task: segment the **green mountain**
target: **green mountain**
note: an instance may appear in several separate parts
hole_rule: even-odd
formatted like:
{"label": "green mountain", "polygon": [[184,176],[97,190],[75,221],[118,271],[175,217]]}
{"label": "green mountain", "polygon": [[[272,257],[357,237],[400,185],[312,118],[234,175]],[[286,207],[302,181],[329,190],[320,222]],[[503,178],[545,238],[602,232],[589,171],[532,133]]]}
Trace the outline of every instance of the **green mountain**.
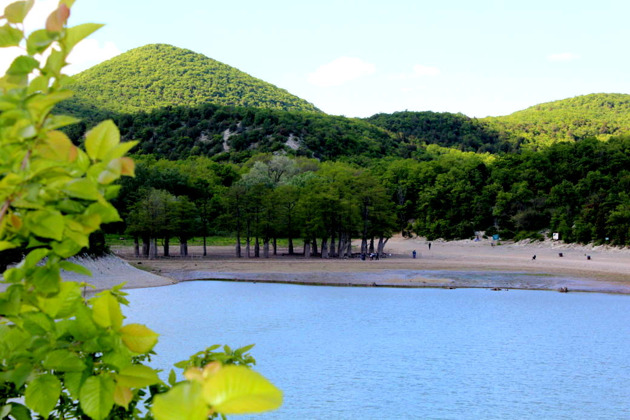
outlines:
{"label": "green mountain", "polygon": [[[290,155],[313,157],[323,160],[332,160],[351,157],[355,159],[380,157],[397,154],[399,143],[390,132],[360,119],[355,119],[310,112],[287,111],[258,108],[228,107],[211,104],[205,104],[194,107],[168,107],[140,113],[114,115],[113,119],[119,127],[123,138],[139,140],[140,144],[134,150],[139,153],[175,160],[197,155],[211,156],[223,160],[242,161],[257,153],[285,153]],[[80,124],[79,129],[72,137],[76,141],[87,127]]]}
{"label": "green mountain", "polygon": [[97,113],[105,116],[108,112],[123,113],[133,113],[171,106],[195,106],[207,103],[222,105],[319,112],[315,106],[275,86],[253,77],[239,70],[192,51],[163,44],[151,44],[131,50],[76,75],[71,87],[77,95],[62,106],[62,110],[76,115],[93,116]]}
{"label": "green mountain", "polygon": [[477,119],[470,118],[462,114],[427,112],[414,112],[404,111],[391,114],[377,114],[365,120],[396,134],[401,140],[412,143],[429,144],[436,144],[440,146],[453,148],[466,151],[495,153],[501,151],[506,151],[510,149],[509,143],[488,124]]}
{"label": "green mountain", "polygon": [[547,146],[559,141],[572,141],[592,137],[603,140],[630,132],[630,94],[610,94],[600,93],[580,96],[536,105],[503,117],[490,117],[482,120],[509,141],[519,146],[532,147]]}
{"label": "green mountain", "polygon": [[175,159],[199,154],[241,160],[259,152],[279,152],[328,159],[348,158],[353,159],[372,158],[386,155],[422,158],[424,146],[432,144],[464,151],[497,153],[539,148],[563,141],[573,141],[591,137],[604,139],[630,132],[630,94],[593,94],[541,104],[507,116],[476,119],[460,114],[425,112],[398,112],[391,114],[378,114],[366,119],[354,119],[326,115],[311,104],[287,92],[238,70],[192,51],[162,44],[154,44],[134,49],[76,75],[71,86],[77,95],[59,106],[59,111],[82,118],[84,122],[67,130],[76,142],[95,122],[112,117],[119,125],[124,138],[141,140],[137,152]]}

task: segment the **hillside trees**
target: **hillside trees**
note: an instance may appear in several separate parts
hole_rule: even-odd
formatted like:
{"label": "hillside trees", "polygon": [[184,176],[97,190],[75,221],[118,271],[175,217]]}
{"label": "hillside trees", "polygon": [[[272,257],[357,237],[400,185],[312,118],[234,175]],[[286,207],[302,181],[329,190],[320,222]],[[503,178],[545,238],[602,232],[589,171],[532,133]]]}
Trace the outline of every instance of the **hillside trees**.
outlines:
{"label": "hillside trees", "polygon": [[[369,167],[337,161],[320,163],[307,159],[259,153],[239,167],[235,166],[198,157],[178,162],[147,160],[148,166],[140,159],[137,177],[153,188],[165,190],[175,197],[187,196],[196,210],[190,214],[200,232],[229,231],[237,235],[237,256],[241,236],[246,244],[246,256],[268,256],[277,252],[277,238],[288,239],[288,254],[295,254],[294,239],[301,238],[309,249],[298,251],[308,256],[341,257],[348,255],[350,238],[361,238],[361,252],[371,252],[377,239],[383,242],[395,232],[412,233],[432,239],[439,238],[451,239],[472,237],[478,232],[498,233],[504,238],[540,237],[542,231],[559,232],[564,240],[583,242],[597,241],[624,244],[630,239],[624,233],[627,196],[623,193],[630,188],[630,142],[626,136],[604,142],[594,139],[555,144],[544,150],[502,155],[478,154],[431,145],[424,147],[423,160],[407,159],[386,159],[372,162]],[[142,188],[137,185],[129,191],[125,183],[122,189],[137,197]],[[200,211],[205,204],[210,211]]]}

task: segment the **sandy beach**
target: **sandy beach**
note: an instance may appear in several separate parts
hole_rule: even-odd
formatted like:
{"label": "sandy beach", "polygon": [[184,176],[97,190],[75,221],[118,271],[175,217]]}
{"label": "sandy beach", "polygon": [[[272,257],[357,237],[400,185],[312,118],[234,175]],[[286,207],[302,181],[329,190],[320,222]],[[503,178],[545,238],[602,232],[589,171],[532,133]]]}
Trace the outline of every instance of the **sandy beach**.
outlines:
{"label": "sandy beach", "polygon": [[[208,247],[208,257],[202,257],[201,247],[191,247],[189,258],[170,257],[151,260],[134,258],[130,247],[113,248],[114,253],[128,262],[128,267],[117,269],[120,282],[127,281],[127,287],[147,287],[171,284],[175,282],[195,280],[229,280],[348,286],[420,287],[512,289],[560,290],[630,294],[630,250],[603,246],[581,246],[550,241],[527,243],[511,243],[493,244],[491,240],[433,241],[430,248],[426,239],[394,237],[387,244],[385,250],[390,256],[377,260],[304,258],[300,256],[280,256],[286,250],[280,249],[277,256],[269,258],[234,258],[234,247]],[[88,281],[101,289],[101,275],[112,273],[110,269],[97,271]],[[174,256],[178,251],[174,246],[171,252]],[[411,258],[414,249],[418,257]],[[113,280],[109,274],[108,284]],[[139,267],[142,271],[132,270]]]}
{"label": "sandy beach", "polygon": [[[429,250],[428,241],[420,238],[403,238],[399,236],[390,239],[385,249],[388,256],[378,260],[305,258],[301,256],[283,256],[287,249],[278,249],[278,255],[267,258],[235,258],[233,247],[208,247],[208,256],[202,257],[202,247],[189,247],[190,257],[180,259],[174,246],[171,250],[173,257],[151,260],[134,258],[132,247],[113,247],[114,255],[99,259],[81,258],[74,261],[91,269],[92,277],[67,272],[62,273],[63,279],[91,284],[85,291],[97,291],[107,289],[124,282],[126,288],[140,288],[172,285],[181,281],[204,280],[227,280],[339,286],[395,287],[485,288],[499,290],[519,289],[630,294],[630,250],[604,246],[583,246],[549,241],[529,243],[511,243],[493,244],[491,240],[433,241]],[[5,289],[7,285],[0,284],[0,291]],[[417,258],[411,257],[415,249]]]}

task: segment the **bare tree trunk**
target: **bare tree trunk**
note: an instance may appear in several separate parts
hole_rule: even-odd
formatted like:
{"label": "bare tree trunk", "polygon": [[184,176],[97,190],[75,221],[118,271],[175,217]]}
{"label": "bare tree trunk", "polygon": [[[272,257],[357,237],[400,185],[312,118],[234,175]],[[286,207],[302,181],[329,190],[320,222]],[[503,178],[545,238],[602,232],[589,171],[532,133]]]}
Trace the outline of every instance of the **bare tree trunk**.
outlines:
{"label": "bare tree trunk", "polygon": [[368,248],[367,237],[362,237],[361,244],[360,252],[364,254],[365,254],[368,252]]}
{"label": "bare tree trunk", "polygon": [[352,251],[352,240],[349,236],[348,238],[346,248],[345,250],[344,248],[344,257],[351,257]]}
{"label": "bare tree trunk", "polygon": [[277,254],[277,238],[274,237],[273,240],[273,255],[276,256]]}
{"label": "bare tree trunk", "polygon": [[378,250],[379,255],[384,255],[384,248],[389,239],[390,238],[383,238],[381,235],[379,238],[377,250]]}
{"label": "bare tree trunk", "polygon": [[258,236],[256,236],[255,239],[254,252],[254,256],[255,258],[259,258],[260,256],[260,244]]}
{"label": "bare tree trunk", "polygon": [[316,256],[318,253],[318,246],[316,237],[315,236],[312,240],[312,245],[311,256]]}
{"label": "bare tree trunk", "polygon": [[203,241],[203,255],[204,257],[207,256],[207,249],[206,236],[204,232]]}
{"label": "bare tree trunk", "polygon": [[264,258],[269,258],[269,239],[264,239],[263,244],[263,254]]}
{"label": "bare tree trunk", "polygon": [[289,236],[288,241],[288,254],[293,256],[294,252],[293,238],[290,236]]}
{"label": "bare tree trunk", "polygon": [[156,238],[150,238],[149,245],[149,259],[155,259],[158,257],[157,240]]}
{"label": "bare tree trunk", "polygon": [[330,249],[329,257],[335,257],[339,254],[336,254],[335,249],[336,251],[335,244],[335,237],[334,232],[331,236]]}
{"label": "bare tree trunk", "polygon": [[338,248],[336,253],[337,255],[337,257],[342,258],[343,256],[343,249],[344,251],[346,245],[345,242],[345,235],[344,233],[340,233],[339,238]]}
{"label": "bare tree trunk", "polygon": [[188,252],[187,239],[181,239],[180,237],[180,255],[181,257],[185,257],[188,256]]}
{"label": "bare tree trunk", "polygon": [[236,258],[240,258],[242,257],[241,252],[241,224],[240,219],[236,219]]}
{"label": "bare tree trunk", "polygon": [[163,255],[166,257],[170,256],[169,248],[170,244],[169,245],[170,239],[171,238],[166,237],[165,239],[164,237],[163,248]]}
{"label": "bare tree trunk", "polygon": [[369,247],[369,253],[373,253],[375,252],[374,241],[374,237],[372,236],[370,240]]}
{"label": "bare tree trunk", "polygon": [[139,258],[140,256],[140,251],[139,240],[137,236],[134,236],[134,256],[135,258]]}
{"label": "bare tree trunk", "polygon": [[249,258],[251,257],[251,250],[250,243],[251,245],[250,228],[250,223],[248,219],[247,223],[246,242],[246,257]]}
{"label": "bare tree trunk", "polygon": [[150,244],[149,246],[150,240],[151,239],[147,237],[143,237],[142,240],[142,256],[146,258],[150,257],[149,256]]}
{"label": "bare tree trunk", "polygon": [[326,237],[322,238],[321,253],[321,258],[326,259],[330,258],[329,257],[328,244],[328,239],[329,238]]}
{"label": "bare tree trunk", "polygon": [[306,258],[310,258],[310,242],[309,240],[305,240],[304,243],[304,257]]}

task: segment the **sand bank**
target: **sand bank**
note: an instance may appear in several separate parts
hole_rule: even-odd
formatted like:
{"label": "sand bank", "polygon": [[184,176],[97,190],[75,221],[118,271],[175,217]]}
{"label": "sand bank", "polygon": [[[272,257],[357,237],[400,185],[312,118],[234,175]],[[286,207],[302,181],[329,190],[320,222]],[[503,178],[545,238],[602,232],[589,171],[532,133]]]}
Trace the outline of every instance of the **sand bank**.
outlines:
{"label": "sand bank", "polygon": [[[233,247],[209,247],[207,257],[201,258],[201,248],[191,247],[191,257],[184,259],[176,257],[153,260],[133,259],[130,248],[120,248],[115,251],[133,266],[149,270],[153,273],[177,281],[216,279],[250,281],[349,286],[428,287],[444,287],[451,288],[474,287],[511,289],[529,289],[582,291],[630,294],[630,249],[570,245],[549,241],[542,242],[493,245],[492,240],[432,242],[430,250],[426,240],[395,237],[388,242],[386,249],[390,256],[379,260],[341,259],[328,259],[279,256],[268,258],[235,258]],[[412,258],[412,250],[416,250],[417,259]],[[134,285],[133,278],[128,286],[139,287]]]}
{"label": "sand bank", "polygon": [[[201,247],[190,247],[191,256],[184,259],[177,257],[150,260],[133,258],[131,246],[114,248],[116,255],[96,260],[87,258],[76,261],[92,271],[92,277],[63,272],[63,279],[92,284],[95,290],[107,289],[124,282],[126,288],[137,288],[161,286],[192,280],[229,280],[348,286],[416,287],[528,289],[581,291],[630,294],[630,249],[570,245],[550,241],[530,243],[506,243],[498,245],[489,240],[473,241],[433,241],[429,250],[428,242],[422,239],[409,239],[394,237],[388,243],[385,250],[390,256],[377,260],[304,258],[300,256],[281,256],[286,250],[280,249],[277,256],[269,258],[234,258],[234,247],[208,247],[208,257],[201,257]],[[171,252],[175,256],[177,251],[174,246]],[[0,284],[0,291],[7,287]],[[414,249],[417,257],[412,259]]]}

